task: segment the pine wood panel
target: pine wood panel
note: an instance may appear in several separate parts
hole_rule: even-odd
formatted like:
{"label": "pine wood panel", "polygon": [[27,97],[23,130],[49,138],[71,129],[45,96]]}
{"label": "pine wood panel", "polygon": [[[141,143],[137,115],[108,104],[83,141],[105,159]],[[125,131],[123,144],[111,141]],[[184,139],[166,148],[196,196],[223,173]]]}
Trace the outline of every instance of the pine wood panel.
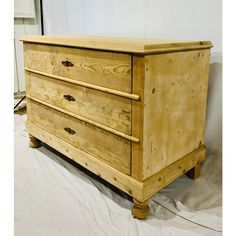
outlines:
{"label": "pine wood panel", "polygon": [[[65,82],[61,81],[48,77],[26,71],[26,76],[27,94],[33,97],[41,100],[53,105],[100,123],[117,130],[129,135],[131,134],[131,100],[129,99],[92,89],[80,86],[76,86],[70,83]],[[70,96],[69,98],[75,100],[68,100],[68,95]]]}
{"label": "pine wood panel", "polygon": [[145,99],[144,104],[144,142],[143,147],[144,151],[143,164],[144,179],[165,168],[182,157],[193,151],[204,143],[205,118],[209,67],[209,50],[202,50],[198,51],[193,51],[146,56],[146,66],[144,90],[144,95]]}
{"label": "pine wood panel", "polygon": [[160,171],[154,175],[142,182],[138,181],[130,176],[125,174],[113,167],[109,165],[89,154],[79,149],[67,142],[32,123],[27,120],[26,126],[26,130],[32,135],[55,149],[78,163],[84,167],[112,184],[128,194],[137,200],[141,202],[145,201],[157,192],[169,184],[177,178],[185,173],[193,167],[201,162],[205,159],[205,148],[206,147],[202,146],[185,156],[168,167]]}
{"label": "pine wood panel", "polygon": [[135,137],[128,135],[116,130],[102,124],[91,120],[79,115],[77,115],[74,113],[70,112],[58,107],[48,103],[36,98],[32,97],[28,95],[26,97],[34,101],[46,106],[59,112],[63,113],[67,115],[75,118],[79,120],[94,126],[101,129],[109,132],[118,136],[126,139],[133,142],[139,143],[139,139]]}
{"label": "pine wood panel", "polygon": [[132,101],[132,135],[136,137],[139,137],[140,142],[138,143],[133,143],[131,144],[132,148],[132,159],[131,157],[132,162],[132,166],[131,168],[132,172],[132,176],[138,180],[142,181],[143,177],[143,115],[144,97],[144,93],[145,65],[145,61],[144,56],[133,56],[133,69],[132,92],[135,93],[139,94],[140,98],[140,101]]}
{"label": "pine wood panel", "polygon": [[77,35],[71,36],[25,36],[20,39],[26,42],[31,42],[48,44],[63,45],[75,47],[96,49],[101,50],[115,51],[122,52],[146,54],[153,53],[160,53],[173,51],[194,50],[198,49],[211,48],[212,46],[211,42],[209,41],[170,40],[158,39],[131,38],[105,37],[100,36],[84,35]]}
{"label": "pine wood panel", "polygon": [[195,166],[200,164],[204,159],[205,161],[205,147],[206,146],[202,145],[200,147],[183,157],[173,163],[167,167],[159,171],[147,179],[143,182],[142,191],[142,201],[144,201],[148,199],[157,192],[159,191],[175,180],[182,175],[186,173],[190,170]]}
{"label": "pine wood panel", "polygon": [[129,93],[131,92],[131,56],[127,54],[104,52],[66,47],[43,45],[40,44],[24,43],[24,55],[25,67],[55,75],[63,76],[68,78],[85,82]]}
{"label": "pine wood panel", "polygon": [[27,107],[28,119],[26,127],[30,135],[30,146],[35,148],[39,146],[41,140],[119,188],[133,197],[134,203],[133,211],[134,217],[145,218],[148,213],[148,201],[150,197],[183,174],[190,174],[191,179],[200,175],[200,162],[205,159],[205,151],[204,140],[206,105],[211,42],[207,41],[184,41],[141,39],[133,39],[87,36],[68,36],[64,37],[52,36],[28,36],[24,38],[25,67],[27,82]]}
{"label": "pine wood panel", "polygon": [[121,171],[127,174],[130,174],[130,141],[126,140],[94,126],[57,111],[39,103],[29,99],[27,99],[28,120],[33,123],[77,147],[78,147],[96,157],[102,160]]}
{"label": "pine wood panel", "polygon": [[54,79],[70,83],[76,85],[82,86],[88,88],[94,89],[100,91],[112,94],[123,97],[138,101],[140,99],[139,95],[135,94],[128,93],[117,90],[112,89],[88,83],[76,80],[70,79],[65,77],[54,75],[40,71],[27,68],[28,67],[25,67],[25,71],[26,71],[49,77]]}
{"label": "pine wood panel", "polygon": [[74,146],[51,133],[47,131],[28,121],[27,120],[26,126],[26,130],[32,135],[50,146],[68,157],[78,163],[82,166],[94,173],[98,176],[109,182],[122,190],[126,193],[132,196],[141,201],[142,199],[142,188],[143,184],[128,175],[123,173],[110,165],[101,160]]}

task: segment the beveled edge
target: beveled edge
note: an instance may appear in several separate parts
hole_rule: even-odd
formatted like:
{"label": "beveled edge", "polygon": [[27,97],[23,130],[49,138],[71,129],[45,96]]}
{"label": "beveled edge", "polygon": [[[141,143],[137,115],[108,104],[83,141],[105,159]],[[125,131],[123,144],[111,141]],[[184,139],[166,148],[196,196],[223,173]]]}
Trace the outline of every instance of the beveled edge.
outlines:
{"label": "beveled edge", "polygon": [[[97,50],[118,52],[122,53],[141,54],[156,54],[169,52],[173,52],[194,50],[205,49],[209,49],[213,47],[211,41],[193,41],[167,40],[163,40],[163,43],[151,43],[153,39],[145,39],[123,38],[115,37],[89,36],[84,35],[72,36],[54,36],[50,35],[46,36],[32,36],[28,35],[20,38],[20,41],[32,43],[36,43],[52,45],[66,46],[80,48]],[[127,43],[118,41],[120,40],[127,40]],[[101,40],[110,40],[110,42],[104,42]],[[141,40],[145,41],[148,43],[142,43]],[[136,42],[137,39],[136,44],[131,41]],[[150,40],[150,43],[147,42]]]}

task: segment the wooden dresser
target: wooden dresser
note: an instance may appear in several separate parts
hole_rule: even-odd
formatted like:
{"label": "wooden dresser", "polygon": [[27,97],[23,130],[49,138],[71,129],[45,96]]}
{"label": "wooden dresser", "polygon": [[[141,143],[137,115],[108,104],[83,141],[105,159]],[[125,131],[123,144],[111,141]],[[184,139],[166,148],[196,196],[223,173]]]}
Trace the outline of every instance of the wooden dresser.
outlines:
{"label": "wooden dresser", "polygon": [[26,123],[26,127],[30,138],[30,147],[36,148],[40,146],[41,141],[52,147],[133,197],[134,203],[132,212],[135,217],[142,219],[146,218],[149,210],[148,199],[157,192],[180,176],[185,173],[191,178],[195,179],[200,173],[200,164],[205,158],[204,136],[209,67],[211,42],[207,41],[179,41],[148,39],[131,39],[85,36],[27,36],[22,38],[24,45],[24,53],[28,119]]}

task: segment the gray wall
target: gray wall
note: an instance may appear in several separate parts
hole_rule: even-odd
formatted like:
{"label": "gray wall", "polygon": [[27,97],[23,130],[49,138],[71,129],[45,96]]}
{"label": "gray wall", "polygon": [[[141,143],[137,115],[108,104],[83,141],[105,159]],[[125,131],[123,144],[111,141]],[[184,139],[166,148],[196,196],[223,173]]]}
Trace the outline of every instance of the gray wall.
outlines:
{"label": "gray wall", "polygon": [[[40,35],[41,33],[40,11],[40,5],[39,0],[31,0],[35,2],[35,17],[33,18],[22,18],[24,17],[18,18],[14,18],[14,47],[15,49],[14,54],[15,52],[14,59],[14,92],[20,92],[25,91],[24,68],[23,70],[24,65],[23,60],[23,47],[22,42],[18,39],[23,35]],[[14,0],[17,1],[19,0]]]}

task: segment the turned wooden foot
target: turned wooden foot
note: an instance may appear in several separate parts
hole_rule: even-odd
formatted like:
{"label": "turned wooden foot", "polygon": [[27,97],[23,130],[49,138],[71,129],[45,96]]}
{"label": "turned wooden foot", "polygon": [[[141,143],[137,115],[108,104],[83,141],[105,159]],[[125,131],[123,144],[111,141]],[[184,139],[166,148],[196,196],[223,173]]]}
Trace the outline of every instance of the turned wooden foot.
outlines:
{"label": "turned wooden foot", "polygon": [[198,178],[200,175],[200,167],[201,169],[200,163],[197,163],[196,166],[189,170],[186,174],[189,178],[194,180]]}
{"label": "turned wooden foot", "polygon": [[37,148],[41,146],[41,141],[35,137],[29,134],[29,140],[30,138],[29,145],[31,148]]}
{"label": "turned wooden foot", "polygon": [[148,204],[149,200],[148,200],[144,202],[139,202],[138,200],[134,199],[133,200],[134,204],[132,210],[132,216],[133,214],[134,218],[141,219],[146,219],[147,216],[149,212],[149,206]]}

